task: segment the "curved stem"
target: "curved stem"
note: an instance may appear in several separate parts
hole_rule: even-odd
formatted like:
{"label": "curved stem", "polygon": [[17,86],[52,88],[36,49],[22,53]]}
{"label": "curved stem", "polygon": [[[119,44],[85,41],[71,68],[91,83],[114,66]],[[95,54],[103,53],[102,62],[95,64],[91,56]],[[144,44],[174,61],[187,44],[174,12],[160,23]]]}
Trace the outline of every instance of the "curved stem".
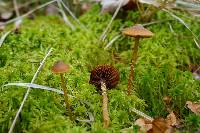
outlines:
{"label": "curved stem", "polygon": [[102,112],[103,110],[103,118],[104,122],[103,126],[104,128],[108,128],[109,127],[110,117],[109,119],[108,106],[108,99],[106,89],[107,91],[106,86],[104,82],[101,82],[101,86],[103,99]]}
{"label": "curved stem", "polygon": [[131,65],[129,77],[128,84],[128,90],[127,91],[128,95],[131,95],[132,86],[134,78],[135,74],[134,76],[135,70],[135,65],[137,60],[137,56],[139,45],[139,39],[141,38],[137,37],[135,39],[135,44],[133,48],[132,49],[132,54]]}
{"label": "curved stem", "polygon": [[67,94],[67,90],[66,85],[63,74],[60,74],[61,78],[61,83],[63,90],[64,94],[64,98],[66,106],[67,110],[68,109],[70,120],[73,120],[72,113],[70,106],[69,99]]}

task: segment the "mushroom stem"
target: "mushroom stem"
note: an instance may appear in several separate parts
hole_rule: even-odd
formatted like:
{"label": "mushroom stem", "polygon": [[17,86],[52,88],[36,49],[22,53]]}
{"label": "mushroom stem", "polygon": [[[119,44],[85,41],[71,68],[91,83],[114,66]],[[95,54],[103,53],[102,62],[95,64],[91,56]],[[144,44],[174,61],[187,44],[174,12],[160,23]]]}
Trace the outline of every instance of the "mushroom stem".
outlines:
{"label": "mushroom stem", "polygon": [[67,94],[67,90],[66,85],[63,74],[60,74],[61,78],[61,83],[63,90],[64,94],[64,98],[66,106],[67,110],[68,109],[70,120],[73,120],[72,113],[70,106],[69,99]]}
{"label": "mushroom stem", "polygon": [[107,91],[106,86],[104,82],[101,82],[101,87],[103,99],[102,112],[103,110],[103,119],[104,123],[103,126],[104,128],[108,128],[109,127],[110,117],[109,119],[108,106],[108,99],[106,89]]}
{"label": "mushroom stem", "polygon": [[134,76],[135,70],[135,65],[137,61],[137,56],[139,45],[139,39],[141,38],[137,37],[135,39],[135,44],[133,48],[132,49],[132,54],[131,65],[129,77],[128,84],[128,92],[127,90],[128,95],[131,95],[131,92],[134,78],[135,74]]}

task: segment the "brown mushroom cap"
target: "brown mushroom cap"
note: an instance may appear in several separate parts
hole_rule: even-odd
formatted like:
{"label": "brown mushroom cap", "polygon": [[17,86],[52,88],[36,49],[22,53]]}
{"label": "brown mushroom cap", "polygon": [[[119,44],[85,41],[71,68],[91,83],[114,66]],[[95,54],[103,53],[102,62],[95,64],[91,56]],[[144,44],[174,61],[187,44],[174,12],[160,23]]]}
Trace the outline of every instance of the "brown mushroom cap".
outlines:
{"label": "brown mushroom cap", "polygon": [[119,73],[117,69],[110,65],[100,65],[98,66],[94,69],[92,71],[90,76],[90,80],[89,83],[95,85],[99,91],[101,87],[101,82],[104,82],[105,83],[107,88],[110,89],[114,87],[118,84],[120,77],[119,78]]}
{"label": "brown mushroom cap", "polygon": [[125,28],[122,32],[123,34],[128,36],[135,37],[147,38],[153,36],[154,34],[150,31],[146,29],[140,24],[136,24],[136,25],[129,28]]}
{"label": "brown mushroom cap", "polygon": [[70,70],[70,66],[66,64],[62,61],[57,61],[57,63],[56,61],[52,67],[52,69],[51,69],[54,74],[58,74],[68,72]]}

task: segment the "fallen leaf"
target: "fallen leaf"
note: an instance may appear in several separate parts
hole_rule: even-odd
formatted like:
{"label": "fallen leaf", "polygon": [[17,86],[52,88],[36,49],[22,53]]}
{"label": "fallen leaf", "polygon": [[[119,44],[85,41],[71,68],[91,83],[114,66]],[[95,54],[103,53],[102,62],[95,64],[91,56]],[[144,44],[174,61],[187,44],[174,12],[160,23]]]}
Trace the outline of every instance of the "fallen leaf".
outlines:
{"label": "fallen leaf", "polygon": [[167,116],[167,121],[170,126],[176,126],[178,123],[177,119],[173,111]]}
{"label": "fallen leaf", "polygon": [[150,130],[151,128],[152,130],[152,126],[151,122],[143,118],[140,118],[136,120],[134,124],[137,125],[141,127],[138,132],[141,133],[139,132],[143,133],[141,132],[146,132]]}
{"label": "fallen leaf", "polygon": [[150,132],[155,133],[171,133],[172,131],[172,127],[169,125],[167,120],[163,118],[158,118],[154,119],[154,121],[152,123],[152,130],[150,130]]}
{"label": "fallen leaf", "polygon": [[154,119],[149,116],[148,116],[142,112],[137,110],[134,108],[133,107],[132,111],[141,116],[145,118],[143,118],[137,119],[134,124],[139,126],[141,127],[138,132],[139,133],[147,132],[148,133],[171,133],[173,131],[173,127],[172,126],[177,124],[178,123],[175,115],[173,112],[173,111],[168,115],[167,119],[166,119],[159,117]]}
{"label": "fallen leaf", "polygon": [[200,115],[200,103],[190,102],[192,101],[188,101],[187,100],[186,105],[191,111],[197,115]]}

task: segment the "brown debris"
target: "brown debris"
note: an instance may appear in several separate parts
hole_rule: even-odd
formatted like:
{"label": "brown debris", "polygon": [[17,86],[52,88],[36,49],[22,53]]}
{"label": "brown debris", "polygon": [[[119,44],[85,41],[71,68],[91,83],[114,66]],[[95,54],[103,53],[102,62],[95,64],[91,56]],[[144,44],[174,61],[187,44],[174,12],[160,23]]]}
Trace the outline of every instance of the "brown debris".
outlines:
{"label": "brown debris", "polygon": [[200,115],[200,103],[190,102],[192,101],[188,101],[187,100],[186,105],[191,111],[197,115]]}

